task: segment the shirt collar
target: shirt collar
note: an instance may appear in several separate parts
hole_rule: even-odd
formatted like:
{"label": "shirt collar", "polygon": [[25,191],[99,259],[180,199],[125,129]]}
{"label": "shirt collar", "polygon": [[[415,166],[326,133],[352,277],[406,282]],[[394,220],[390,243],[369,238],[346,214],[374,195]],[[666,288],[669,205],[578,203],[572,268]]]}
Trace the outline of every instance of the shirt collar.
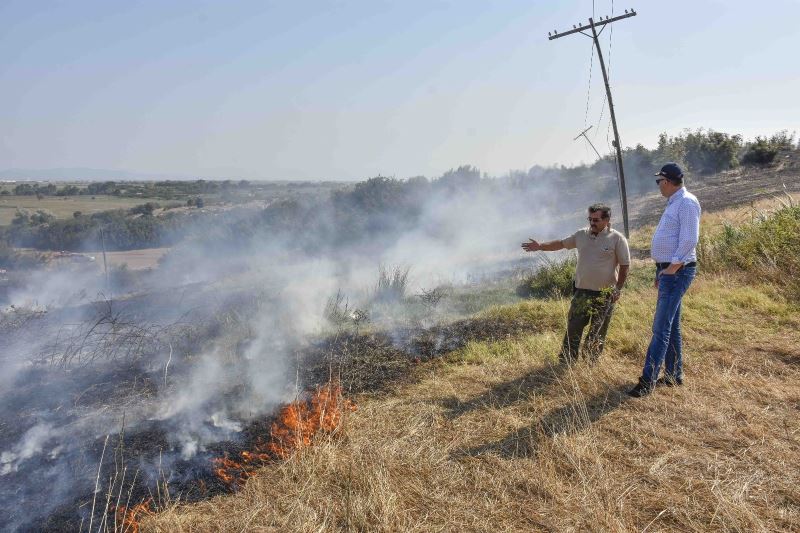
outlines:
{"label": "shirt collar", "polygon": [[682,186],[681,188],[676,191],[673,195],[669,197],[667,204],[669,205],[670,204],[674,201],[678,199],[686,197],[685,196],[686,190],[685,186]]}
{"label": "shirt collar", "polygon": [[[610,226],[607,225],[604,229],[597,234],[597,236],[604,235],[610,233]],[[588,228],[588,233],[590,237],[594,236],[591,230],[591,228]]]}

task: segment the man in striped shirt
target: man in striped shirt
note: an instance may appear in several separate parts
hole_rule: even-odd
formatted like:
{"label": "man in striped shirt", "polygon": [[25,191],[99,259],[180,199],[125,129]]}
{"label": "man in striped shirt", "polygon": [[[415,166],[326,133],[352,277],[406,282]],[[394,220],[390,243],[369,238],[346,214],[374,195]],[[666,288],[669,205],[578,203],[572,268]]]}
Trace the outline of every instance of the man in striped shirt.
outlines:
{"label": "man in striped shirt", "polygon": [[[682,298],[696,275],[696,246],[699,239],[700,205],[696,197],[687,191],[683,184],[683,173],[676,163],[666,163],[657,175],[656,183],[662,195],[668,199],[666,208],[654,233],[651,246],[651,255],[656,264],[655,284],[658,289],[658,296],[653,323],[653,334],[647,353],[642,374],[637,385],[628,393],[632,396],[639,397],[651,393],[656,384],[675,386],[683,384],[682,347],[680,324]],[[657,379],[663,362],[665,366],[664,378]]]}

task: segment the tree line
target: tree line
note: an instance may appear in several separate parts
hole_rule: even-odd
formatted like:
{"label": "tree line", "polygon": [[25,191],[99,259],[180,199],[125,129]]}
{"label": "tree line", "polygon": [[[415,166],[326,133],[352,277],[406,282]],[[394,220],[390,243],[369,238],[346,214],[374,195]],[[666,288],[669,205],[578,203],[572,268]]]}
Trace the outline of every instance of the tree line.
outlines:
{"label": "tree line", "polygon": [[[610,155],[589,165],[550,167],[535,166],[527,171],[512,172],[500,178],[489,178],[470,165],[461,166],[433,179],[418,177],[403,180],[379,176],[336,190],[325,196],[297,197],[276,201],[261,209],[237,208],[207,213],[200,210],[155,213],[159,206],[151,202],[126,210],[115,210],[87,215],[76,212],[71,220],[59,220],[44,211],[20,212],[11,225],[3,230],[0,239],[14,246],[50,250],[99,250],[103,240],[107,250],[124,250],[174,245],[186,241],[215,248],[249,246],[256,242],[281,242],[290,248],[324,250],[333,254],[343,248],[385,246],[384,238],[394,238],[417,226],[424,206],[439,197],[448,199],[454,195],[503,194],[514,201],[541,193],[543,183],[552,191],[559,191],[560,200],[570,205],[617,198],[617,186],[614,159]],[[796,149],[793,136],[783,132],[747,143],[740,136],[698,129],[671,137],[662,133],[654,150],[641,145],[623,150],[629,194],[653,191],[652,175],[664,161],[678,161],[700,180],[704,174],[719,172],[741,165],[768,165],[780,151]],[[223,187],[225,182],[179,182],[189,190]],[[87,190],[107,192],[119,186],[113,182],[89,184]]]}
{"label": "tree line", "polygon": [[247,180],[229,180],[219,181],[197,180],[167,180],[150,182],[119,182],[115,181],[93,182],[83,186],[69,184],[59,187],[52,183],[19,183],[10,192],[4,189],[3,194],[12,194],[22,196],[51,196],[108,195],[120,197],[138,197],[172,199],[183,197],[188,195],[211,194],[240,189],[247,189],[251,187],[251,182]]}

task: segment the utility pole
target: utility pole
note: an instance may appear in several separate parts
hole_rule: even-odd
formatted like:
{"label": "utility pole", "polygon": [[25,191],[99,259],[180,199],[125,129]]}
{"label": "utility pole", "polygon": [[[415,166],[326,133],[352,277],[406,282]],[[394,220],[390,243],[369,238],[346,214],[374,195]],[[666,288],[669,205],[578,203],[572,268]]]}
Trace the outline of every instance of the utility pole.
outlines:
{"label": "utility pole", "polygon": [[108,268],[106,254],[106,249],[103,231],[101,227],[99,231],[101,239],[102,251],[106,285],[106,289],[108,292],[109,312],[113,303],[113,298],[111,290]]}
{"label": "utility pole", "polygon": [[[580,25],[574,25],[572,30],[559,33],[556,29],[552,34],[548,31],[548,39],[552,40],[572,34],[579,33],[588,37],[592,38],[597,52],[605,84],[607,98],[615,139],[613,143],[616,150],[616,156],[625,235],[629,238],[629,223],[621,146],[616,120],[613,102],[607,73],[598,37],[608,24],[637,15],[636,11],[632,10],[625,10],[625,14],[611,18],[607,16],[596,22],[591,17],[588,24]],[[583,31],[591,29],[591,36]],[[601,31],[596,31],[599,26]]]}

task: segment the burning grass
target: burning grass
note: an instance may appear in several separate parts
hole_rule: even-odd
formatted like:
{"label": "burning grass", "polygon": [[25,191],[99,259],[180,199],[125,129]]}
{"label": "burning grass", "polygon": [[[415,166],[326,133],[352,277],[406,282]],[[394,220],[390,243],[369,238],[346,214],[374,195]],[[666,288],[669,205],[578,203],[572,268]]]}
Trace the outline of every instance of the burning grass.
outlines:
{"label": "burning grass", "polygon": [[[566,369],[553,364],[561,336],[549,330],[488,342],[472,341],[446,358],[449,364],[426,365],[420,382],[403,382],[389,395],[358,395],[359,411],[349,416],[343,438],[322,438],[280,463],[267,463],[237,495],[170,509],[144,520],[147,531],[245,530],[306,531],[335,530],[381,531],[480,530],[529,531],[595,530],[784,531],[800,529],[800,453],[797,408],[800,403],[797,311],[768,286],[743,285],[728,278],[700,277],[687,298],[685,328],[687,385],[674,389],[660,389],[644,400],[630,400],[624,393],[639,372],[655,291],[643,288],[620,303],[602,365]],[[491,312],[495,315],[536,313],[540,304],[567,311],[562,302],[524,304]]]}
{"label": "burning grass", "polygon": [[271,425],[268,436],[261,436],[256,439],[252,449],[240,451],[236,457],[232,458],[227,455],[212,460],[216,476],[232,490],[241,488],[247,480],[255,476],[259,468],[267,464],[290,457],[293,453],[311,445],[315,437],[320,433],[331,435],[339,428],[344,412],[355,410],[355,404],[343,398],[341,385],[337,382],[330,382],[303,398],[300,398],[281,408]]}
{"label": "burning grass", "polygon": [[138,533],[139,531],[141,518],[146,516],[153,515],[152,504],[152,498],[149,498],[130,508],[123,506],[117,507],[115,513],[114,531],[121,531],[127,533]]}

